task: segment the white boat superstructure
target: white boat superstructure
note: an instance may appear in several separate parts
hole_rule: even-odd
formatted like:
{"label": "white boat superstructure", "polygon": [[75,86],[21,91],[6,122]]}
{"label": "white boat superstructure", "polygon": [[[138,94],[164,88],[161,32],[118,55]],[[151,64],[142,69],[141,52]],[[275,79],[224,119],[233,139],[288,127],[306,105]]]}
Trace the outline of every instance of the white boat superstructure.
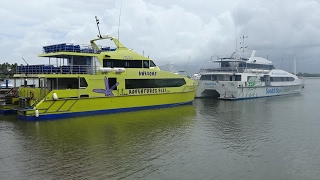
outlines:
{"label": "white boat superstructure", "polygon": [[303,79],[301,79],[295,75],[280,69],[275,69],[272,62],[262,57],[255,57],[255,52],[254,50],[250,58],[236,58],[233,56],[221,58],[212,61],[220,64],[220,68],[208,69],[203,69],[195,76],[192,77],[199,82],[199,87],[195,97],[211,97],[216,96],[221,99],[227,99],[232,100],[254,98],[300,93],[303,85]]}
{"label": "white boat superstructure", "polygon": [[13,87],[12,83],[11,85],[10,82],[7,78],[6,80],[4,79],[0,79],[0,88],[3,89],[8,89]]}

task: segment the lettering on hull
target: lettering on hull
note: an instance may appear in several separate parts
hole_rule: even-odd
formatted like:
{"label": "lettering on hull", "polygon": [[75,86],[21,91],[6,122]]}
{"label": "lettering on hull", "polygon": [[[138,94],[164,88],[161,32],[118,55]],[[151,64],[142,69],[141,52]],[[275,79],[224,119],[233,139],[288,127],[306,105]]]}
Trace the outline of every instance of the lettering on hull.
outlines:
{"label": "lettering on hull", "polygon": [[266,94],[277,94],[286,93],[290,92],[290,88],[286,87],[278,88],[279,87],[276,87],[272,88],[266,88]]}
{"label": "lettering on hull", "polygon": [[139,71],[139,76],[157,76],[157,72],[153,72],[143,71]]}
{"label": "lettering on hull", "polygon": [[205,82],[204,85],[207,86],[215,86],[217,84],[214,82]]}
{"label": "lettering on hull", "polygon": [[166,93],[167,91],[167,89],[165,88],[153,88],[149,89],[135,89],[129,90],[129,95],[142,94],[155,94]]}

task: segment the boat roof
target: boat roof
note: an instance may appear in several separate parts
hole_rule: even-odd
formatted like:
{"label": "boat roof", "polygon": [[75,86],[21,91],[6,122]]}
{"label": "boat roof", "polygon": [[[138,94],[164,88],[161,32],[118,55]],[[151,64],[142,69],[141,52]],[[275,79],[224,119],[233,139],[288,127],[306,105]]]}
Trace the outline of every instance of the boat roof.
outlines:
{"label": "boat roof", "polygon": [[250,57],[248,61],[246,62],[249,63],[261,64],[272,65],[273,64],[272,61],[266,59],[261,57]]}
{"label": "boat roof", "polygon": [[240,62],[254,64],[260,64],[271,65],[273,64],[272,61],[266,59],[261,57],[256,57],[255,55],[255,51],[254,49],[250,57],[248,58],[238,57],[234,57],[235,52],[229,57],[225,57],[219,58],[218,56],[217,60],[211,60],[211,62],[220,62],[218,63],[225,62]]}
{"label": "boat roof", "polygon": [[[86,56],[93,57],[98,56],[102,58],[109,58],[121,60],[150,60],[150,59],[143,56],[124,46],[117,38],[110,36],[101,36],[101,37],[94,39],[90,40],[90,45],[85,45],[66,43],[51,45],[47,46],[43,46],[43,53],[38,55],[38,57],[45,57],[66,58],[70,58],[73,56]],[[97,45],[95,42],[101,40],[106,40],[104,39],[108,39],[113,41],[116,47],[105,47]]]}

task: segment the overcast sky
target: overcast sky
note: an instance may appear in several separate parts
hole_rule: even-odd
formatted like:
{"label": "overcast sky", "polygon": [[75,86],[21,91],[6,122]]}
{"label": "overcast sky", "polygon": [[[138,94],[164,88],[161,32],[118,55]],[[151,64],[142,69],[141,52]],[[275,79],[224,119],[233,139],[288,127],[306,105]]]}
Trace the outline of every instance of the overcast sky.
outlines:
{"label": "overcast sky", "polygon": [[294,55],[297,60],[297,72],[303,72],[320,73],[320,0],[236,0],[199,0],[195,1],[177,0],[122,0],[122,7],[121,0],[93,0],[89,1],[81,0],[13,0],[2,2],[0,8],[0,64],[5,62],[12,63],[25,64],[22,57],[30,64],[48,64],[48,60],[44,58],[38,58],[37,55],[42,52],[42,46],[60,43],[70,43],[89,44],[89,40],[95,38],[98,33],[95,22],[95,16],[99,17],[101,33],[118,37],[119,14],[121,9],[120,37],[120,41],[126,46],[137,52],[153,59],[157,65],[172,63],[187,66],[199,65],[203,66],[210,65],[208,62],[212,56],[230,54],[242,46],[240,37],[246,36],[244,43],[249,51],[256,49],[256,55],[267,58],[273,62],[277,69],[292,70]]}

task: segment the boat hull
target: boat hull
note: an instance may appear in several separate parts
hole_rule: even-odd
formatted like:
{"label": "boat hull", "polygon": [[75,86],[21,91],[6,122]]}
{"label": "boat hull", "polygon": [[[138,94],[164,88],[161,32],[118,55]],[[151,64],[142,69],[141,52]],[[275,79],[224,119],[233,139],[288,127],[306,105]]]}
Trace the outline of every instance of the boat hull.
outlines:
{"label": "boat hull", "polygon": [[301,92],[303,84],[288,85],[278,86],[263,86],[243,87],[241,83],[227,82],[218,82],[216,88],[217,92],[220,94],[219,99],[232,100],[250,99],[255,98],[269,97],[276,96],[288,95],[293,94],[297,94]]}
{"label": "boat hull", "polygon": [[213,98],[217,98],[219,97],[219,93],[215,90],[215,86],[217,85],[215,81],[204,81],[198,80],[199,87],[198,87],[195,97],[198,98],[206,98],[208,97]]}
{"label": "boat hull", "polygon": [[88,98],[82,98],[50,100],[44,101],[40,103],[36,108],[32,109],[18,110],[18,116],[20,120],[32,121],[47,120],[65,118],[78,116],[82,116],[104,114],[125,112],[158,108],[162,108],[175,106],[188,104],[192,104],[196,91],[189,91],[191,92],[176,93],[172,93],[148,95],[142,95],[122,96],[110,97]]}
{"label": "boat hull", "polygon": [[4,115],[11,114],[16,114],[16,111],[15,111],[11,109],[1,109],[0,112],[0,114]]}

